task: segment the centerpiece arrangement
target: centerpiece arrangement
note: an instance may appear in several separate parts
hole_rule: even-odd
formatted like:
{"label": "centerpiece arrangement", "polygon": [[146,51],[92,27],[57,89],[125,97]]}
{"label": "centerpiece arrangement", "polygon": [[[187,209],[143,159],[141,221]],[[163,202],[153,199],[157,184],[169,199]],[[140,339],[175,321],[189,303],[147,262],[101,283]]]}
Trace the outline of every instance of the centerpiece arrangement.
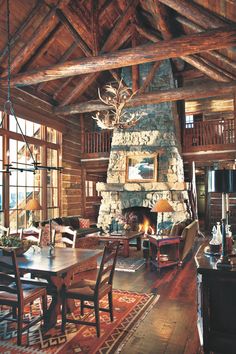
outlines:
{"label": "centerpiece arrangement", "polygon": [[10,250],[14,249],[17,256],[23,255],[33,244],[33,242],[25,239],[20,239],[18,235],[3,235],[0,239],[0,249],[2,249],[4,254],[4,250]]}

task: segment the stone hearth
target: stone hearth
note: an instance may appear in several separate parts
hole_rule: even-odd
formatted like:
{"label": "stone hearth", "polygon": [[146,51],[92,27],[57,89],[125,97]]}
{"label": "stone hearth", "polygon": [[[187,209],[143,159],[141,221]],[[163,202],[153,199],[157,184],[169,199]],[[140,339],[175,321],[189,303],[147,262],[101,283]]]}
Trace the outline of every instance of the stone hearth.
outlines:
{"label": "stone hearth", "polygon": [[[188,185],[184,182],[183,163],[181,156],[181,147],[179,139],[179,128],[175,103],[165,103],[138,107],[137,110],[144,110],[149,114],[141,119],[135,127],[125,130],[114,130],[107,176],[107,183],[97,183],[97,191],[101,194],[102,200],[99,213],[98,221],[98,225],[106,229],[111,222],[111,219],[122,213],[123,209],[131,207],[141,206],[151,208],[160,199],[168,199],[175,212],[164,214],[164,220],[176,221],[184,219],[188,216],[186,204],[188,200]],[[127,182],[127,174],[126,170],[127,162],[127,157],[149,156],[157,153],[157,180],[152,182],[138,181],[140,182]],[[160,67],[148,91],[171,88],[175,87],[170,62],[165,60]],[[151,64],[140,65],[140,73],[141,81],[145,80],[146,75],[150,69]],[[128,68],[122,72],[127,85],[131,85],[130,69]],[[161,215],[158,215],[158,221],[161,221]]]}

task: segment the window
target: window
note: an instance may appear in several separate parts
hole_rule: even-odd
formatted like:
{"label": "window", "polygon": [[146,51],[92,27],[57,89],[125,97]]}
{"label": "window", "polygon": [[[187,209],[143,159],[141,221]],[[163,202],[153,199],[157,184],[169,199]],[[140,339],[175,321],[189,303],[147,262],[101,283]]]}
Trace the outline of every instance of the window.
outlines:
{"label": "window", "polygon": [[[59,215],[58,194],[58,171],[52,170],[47,172],[47,204],[48,214],[49,218],[57,217]],[[57,150],[54,150],[48,147],[47,152],[47,165],[50,166],[58,166],[58,154]]]}
{"label": "window", "polygon": [[194,116],[192,115],[186,115],[185,120],[185,127],[188,128],[193,128],[194,118]]}
{"label": "window", "polygon": [[[31,172],[23,171],[23,172],[15,170],[11,172],[9,179],[9,225],[11,229],[23,228],[28,225],[30,216],[29,211],[25,211],[25,205],[29,199],[35,198],[41,201],[41,194],[42,186],[40,172],[38,171],[34,174]],[[32,159],[26,146],[24,142],[11,139],[9,140],[10,162],[15,162],[17,167],[31,166]],[[32,151],[37,150],[40,154],[40,147],[31,144],[30,147]],[[35,211],[34,214],[36,219],[39,219],[40,217],[39,211]]]}
{"label": "window", "polygon": [[[26,211],[25,208],[27,201],[32,198],[36,198],[44,210],[34,211],[34,217],[36,221],[45,218],[59,216],[59,172],[54,170],[49,172],[46,170],[40,170],[35,173],[28,171],[12,170],[10,174],[4,174],[0,173],[0,221],[3,225],[3,196],[8,196],[5,198],[6,212],[5,219],[12,230],[28,227],[30,219],[30,211]],[[5,161],[18,168],[28,168],[32,167],[32,157],[21,136],[20,127],[23,134],[29,137],[27,141],[35,160],[46,166],[58,166],[58,156],[60,146],[54,142],[60,141],[58,131],[18,117],[20,129],[13,116],[9,115],[4,120],[4,127],[9,126],[9,132],[6,133],[6,130],[0,129],[0,169],[2,169],[3,161],[5,155]],[[49,140],[47,133],[50,129],[51,133],[51,137]],[[4,186],[3,182],[3,177],[7,182]]]}
{"label": "window", "polygon": [[98,182],[94,181],[89,180],[91,181],[86,180],[85,182],[86,196],[87,197],[94,197],[98,196],[98,194],[96,190],[96,183]]}
{"label": "window", "polygon": [[9,130],[13,132],[20,133],[22,129],[23,134],[27,136],[36,138],[40,139],[41,137],[41,125],[18,117],[17,118],[19,125],[20,126],[18,126],[14,117],[15,116],[10,115],[9,118]]}

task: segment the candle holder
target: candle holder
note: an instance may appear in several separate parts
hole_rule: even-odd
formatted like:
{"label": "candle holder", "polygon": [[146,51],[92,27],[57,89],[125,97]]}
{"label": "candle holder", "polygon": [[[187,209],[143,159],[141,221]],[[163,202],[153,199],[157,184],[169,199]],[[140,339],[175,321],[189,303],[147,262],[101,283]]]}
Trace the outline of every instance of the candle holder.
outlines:
{"label": "candle holder", "polygon": [[49,235],[50,241],[48,245],[48,258],[54,258],[55,256],[55,252],[54,241],[56,240],[53,240],[52,232],[52,228],[51,219],[49,219]]}

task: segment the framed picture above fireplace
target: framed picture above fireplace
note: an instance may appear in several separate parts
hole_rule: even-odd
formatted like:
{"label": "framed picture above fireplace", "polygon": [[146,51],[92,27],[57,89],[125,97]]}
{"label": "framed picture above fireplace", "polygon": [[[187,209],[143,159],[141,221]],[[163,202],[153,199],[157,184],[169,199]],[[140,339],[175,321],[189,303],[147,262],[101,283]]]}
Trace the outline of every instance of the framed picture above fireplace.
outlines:
{"label": "framed picture above fireplace", "polygon": [[126,182],[147,182],[156,181],[157,179],[158,158],[158,154],[153,154],[151,155],[137,155],[129,156],[127,157],[126,168]]}

